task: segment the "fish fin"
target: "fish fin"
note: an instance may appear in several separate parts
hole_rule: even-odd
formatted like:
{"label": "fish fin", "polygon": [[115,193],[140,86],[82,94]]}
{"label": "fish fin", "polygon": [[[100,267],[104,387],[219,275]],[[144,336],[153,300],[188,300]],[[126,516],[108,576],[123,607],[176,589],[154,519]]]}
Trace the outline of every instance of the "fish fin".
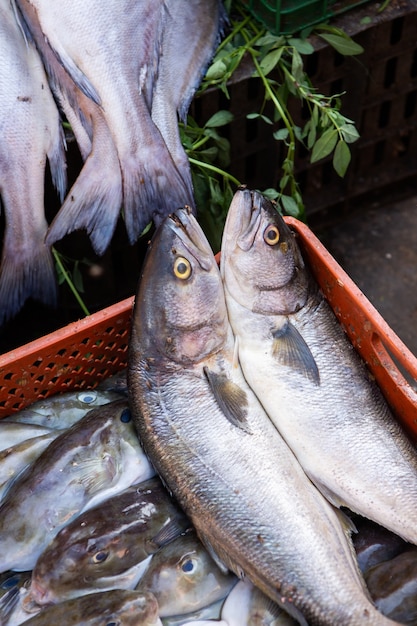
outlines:
{"label": "fish fin", "polygon": [[239,342],[238,337],[235,337],[234,348],[233,355],[232,366],[233,368],[237,368],[239,365]]}
{"label": "fish fin", "polygon": [[226,376],[221,374],[217,374],[204,366],[203,371],[208,381],[212,392],[220,408],[230,423],[247,433],[251,434],[247,419],[247,406],[248,404],[246,392],[240,387]]}
{"label": "fish fin", "polygon": [[52,46],[50,47],[58,61],[70,76],[79,89],[89,98],[99,106],[101,106],[101,99],[93,85],[87,77],[63,48],[59,51]]}
{"label": "fish fin", "polygon": [[64,149],[66,144],[62,126],[60,126],[57,139],[54,146],[47,153],[50,169],[52,181],[58,193],[61,203],[64,198],[67,186],[67,174],[66,159]]}
{"label": "fish fin", "polygon": [[225,563],[223,559],[219,556],[213,547],[210,541],[203,535],[199,534],[201,540],[208,553],[217,566],[224,575],[230,574],[230,569]]}
{"label": "fish fin", "polygon": [[180,518],[180,522],[177,518],[173,518],[168,521],[150,541],[155,544],[160,548],[168,544],[182,535],[191,527],[191,522],[185,523],[187,522],[186,518]]}
{"label": "fish fin", "polygon": [[89,235],[93,248],[98,255],[104,254],[114,233],[122,204],[122,182],[120,169],[116,153],[112,161],[109,149],[104,152],[95,148],[93,142],[93,149],[86,161],[80,173],[57,214],[50,225],[45,240],[47,244],[51,245],[71,232],[81,229],[85,229]]}
{"label": "fish fin", "polygon": [[70,470],[74,477],[74,481],[83,484],[85,491],[90,497],[109,486],[118,472],[111,454],[105,453],[99,458],[89,458],[73,462]]}
{"label": "fish fin", "polygon": [[284,326],[272,332],[273,338],[273,344],[272,353],[275,359],[283,365],[290,367],[300,372],[318,386],[320,383],[320,377],[318,368],[315,360],[307,344],[297,329],[287,320]]}
{"label": "fish fin", "polygon": [[20,596],[19,587],[15,586],[10,589],[1,597],[0,602],[0,624],[7,624],[19,601]]}
{"label": "fish fin", "polygon": [[306,470],[305,470],[310,479],[316,487],[321,493],[327,501],[331,504],[337,509],[343,506],[347,506],[345,501],[340,498],[337,494],[324,484],[321,481],[321,480],[311,474]]}
{"label": "fish fin", "polygon": [[50,248],[42,243],[30,258],[26,255],[21,255],[15,250],[9,254],[4,248],[0,272],[0,325],[17,314],[27,300],[31,297],[49,306],[56,307],[58,294],[54,263]]}

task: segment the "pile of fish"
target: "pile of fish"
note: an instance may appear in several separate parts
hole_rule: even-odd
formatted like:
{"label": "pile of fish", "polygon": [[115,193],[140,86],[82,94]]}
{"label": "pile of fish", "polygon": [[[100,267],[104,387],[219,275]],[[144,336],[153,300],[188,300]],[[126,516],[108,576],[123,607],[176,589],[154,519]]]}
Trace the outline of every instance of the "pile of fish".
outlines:
{"label": "pile of fish", "polygon": [[[0,192],[5,224],[0,269],[0,324],[17,313],[30,296],[52,306],[58,297],[51,248],[52,244],[76,229],[86,229],[96,253],[103,254],[111,240],[121,209],[130,242],[134,243],[149,222],[159,223],[172,207],[188,205],[195,208],[189,163],[179,137],[178,116],[185,118],[191,101],[217,45],[225,18],[221,0],[113,0],[104,4],[98,0],[86,0],[68,3],[64,0],[0,0]],[[61,118],[70,123],[84,163],[71,189],[67,191],[65,143]],[[46,222],[44,201],[45,171],[47,162],[62,205],[51,225]]]}
{"label": "pile of fish", "polygon": [[40,401],[0,422],[0,626],[67,624],[90,626],[101,623],[143,626],[369,625],[415,624],[417,620],[417,550],[414,521],[417,456],[323,298],[303,259],[294,235],[270,202],[256,192],[240,189],[232,201],[224,231],[220,268],[198,223],[188,208],[178,209],[163,220],[154,235],[145,260],[132,320],[128,369],[91,390],[58,395]]}
{"label": "pile of fish", "polygon": [[221,568],[249,580],[300,624],[392,624],[375,608],[358,565],[350,537],[354,528],[340,506],[379,524],[413,545],[417,544],[417,452],[393,416],[380,391],[347,338],[305,264],[294,234],[270,202],[259,193],[239,188],[229,209],[222,241],[220,268],[196,219],[185,209],[174,211],[157,230],[147,254],[137,294],[131,332],[128,377],[130,400],[139,438],[159,475],[193,524],[203,544]]}
{"label": "pile of fish", "polygon": [[[221,569],[201,542],[190,520],[169,493],[144,454],[133,431],[127,399],[126,372],[121,372],[92,390],[69,392],[42,400],[0,422],[0,470],[5,487],[0,499],[0,622],[2,626],[62,624],[87,625],[116,623],[122,626],[217,626],[294,625],[296,621],[245,577],[242,581],[233,573]],[[354,539],[358,563],[379,609],[406,624],[415,623],[417,607],[414,585],[417,562],[417,548],[372,522],[358,516],[353,519],[359,531]]]}

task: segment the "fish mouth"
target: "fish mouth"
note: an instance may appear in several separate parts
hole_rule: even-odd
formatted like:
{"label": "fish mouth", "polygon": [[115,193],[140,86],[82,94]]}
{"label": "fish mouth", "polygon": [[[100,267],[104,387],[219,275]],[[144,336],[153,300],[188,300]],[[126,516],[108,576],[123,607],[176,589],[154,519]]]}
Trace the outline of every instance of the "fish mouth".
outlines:
{"label": "fish mouth", "polygon": [[169,215],[167,222],[169,227],[181,241],[186,249],[195,259],[203,270],[209,271],[215,263],[214,255],[207,241],[189,207],[178,209]]}
{"label": "fish mouth", "polygon": [[262,195],[255,191],[249,190],[244,187],[240,187],[235,194],[229,209],[225,227],[225,233],[230,233],[230,240],[235,241],[237,246],[243,251],[247,251],[252,247],[261,223],[261,217]]}
{"label": "fish mouth", "polygon": [[24,610],[29,613],[35,613],[39,611],[41,607],[45,605],[49,605],[53,603],[53,597],[49,590],[41,585],[36,579],[32,579],[28,592],[28,593],[23,600],[22,603]]}

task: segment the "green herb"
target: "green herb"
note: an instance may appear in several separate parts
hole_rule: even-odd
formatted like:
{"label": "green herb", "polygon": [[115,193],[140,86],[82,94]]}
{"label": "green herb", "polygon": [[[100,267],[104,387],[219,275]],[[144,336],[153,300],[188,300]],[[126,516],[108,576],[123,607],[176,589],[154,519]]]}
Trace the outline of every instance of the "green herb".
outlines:
{"label": "green herb", "polygon": [[[79,266],[80,261],[76,260],[71,260],[61,254],[52,246],[52,251],[55,261],[58,283],[59,284],[67,283],[75,298],[86,316],[90,315],[89,311],[80,295],[80,293],[84,292],[82,277]],[[66,265],[70,264],[71,263],[73,267],[71,273],[67,270]],[[84,259],[81,263],[90,264],[90,261]]]}

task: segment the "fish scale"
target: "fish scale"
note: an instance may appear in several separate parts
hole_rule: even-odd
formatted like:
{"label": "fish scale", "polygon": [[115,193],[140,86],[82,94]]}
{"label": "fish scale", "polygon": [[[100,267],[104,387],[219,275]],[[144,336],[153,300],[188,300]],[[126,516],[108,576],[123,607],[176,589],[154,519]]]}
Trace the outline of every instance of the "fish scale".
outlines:
{"label": "fish scale", "polygon": [[368,596],[354,556],[349,533],[339,515],[310,481],[249,388],[235,359],[233,335],[228,322],[221,278],[212,251],[196,220],[185,210],[178,210],[165,220],[156,232],[146,257],[135,304],[129,348],[128,381],[131,406],[140,440],[156,469],[193,524],[200,539],[218,564],[240,576],[244,575],[302,624],[335,625],[392,624],[376,610]]}
{"label": "fish scale", "polygon": [[[417,508],[417,455],[415,449],[395,419],[381,392],[345,334],[304,263],[294,235],[270,202],[259,193],[241,189],[236,192],[228,213],[222,241],[221,269],[230,321],[237,339],[239,358],[245,377],[310,478],[329,500],[337,506],[344,506],[371,519],[412,543],[417,543],[415,516]],[[277,241],[271,244],[265,235],[271,231],[277,232]]]}

